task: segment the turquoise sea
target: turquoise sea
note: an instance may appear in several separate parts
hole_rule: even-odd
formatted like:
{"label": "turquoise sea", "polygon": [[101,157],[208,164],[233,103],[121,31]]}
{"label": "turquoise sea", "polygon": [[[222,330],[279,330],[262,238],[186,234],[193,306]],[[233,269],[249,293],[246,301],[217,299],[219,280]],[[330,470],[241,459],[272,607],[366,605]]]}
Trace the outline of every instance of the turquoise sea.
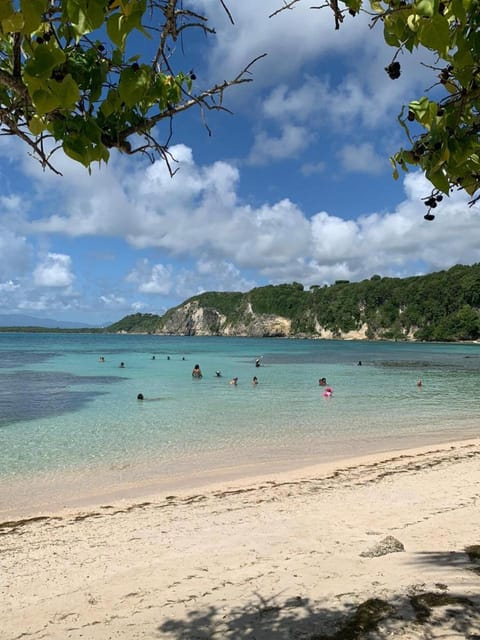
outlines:
{"label": "turquoise sea", "polygon": [[[319,461],[478,436],[480,421],[480,345],[205,337],[168,337],[133,335],[2,333],[0,337],[0,482],[43,474],[105,469],[133,469],[148,468],[150,474],[171,473],[175,470],[274,461]],[[317,382],[322,376],[333,389],[333,397],[325,399]],[[203,378],[195,381],[190,373],[196,363],[202,368]],[[250,384],[254,374],[260,379],[257,387]],[[238,386],[228,384],[237,375]],[[137,401],[138,392],[144,395],[145,401]],[[258,357],[262,366],[254,367]],[[223,377],[214,376],[219,369]]]}

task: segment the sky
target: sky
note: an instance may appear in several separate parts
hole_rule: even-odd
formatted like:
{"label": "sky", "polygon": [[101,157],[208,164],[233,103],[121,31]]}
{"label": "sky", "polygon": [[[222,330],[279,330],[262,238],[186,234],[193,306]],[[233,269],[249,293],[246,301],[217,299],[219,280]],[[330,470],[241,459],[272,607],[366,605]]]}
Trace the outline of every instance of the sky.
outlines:
{"label": "sky", "polygon": [[401,55],[402,75],[393,82],[384,71],[396,52],[384,44],[381,26],[371,29],[365,16],[348,17],[337,32],[330,11],[311,9],[308,0],[269,18],[284,0],[245,0],[227,3],[235,23],[231,24],[219,0],[191,0],[189,6],[206,15],[217,34],[210,39],[186,36],[174,59],[178,68],[195,70],[197,89],[234,77],[257,56],[266,53],[251,69],[251,82],[226,91],[223,104],[233,113],[191,111],[175,119],[171,150],[177,172],[171,177],[163,161],[113,153],[108,164],[88,170],[57,152],[53,160],[62,177],[42,168],[17,139],[0,135],[0,314],[17,313],[105,327],[131,313],[162,313],[203,291],[243,291],[268,284],[300,282],[305,286],[331,284],[339,279],[357,281],[376,275],[402,277],[422,274],[480,261],[480,212],[460,191],[441,201],[433,223],[423,220],[426,208],[421,199],[431,190],[421,173],[411,172],[394,181],[389,157],[408,142],[396,119],[403,105],[426,94],[433,81],[425,54]]}

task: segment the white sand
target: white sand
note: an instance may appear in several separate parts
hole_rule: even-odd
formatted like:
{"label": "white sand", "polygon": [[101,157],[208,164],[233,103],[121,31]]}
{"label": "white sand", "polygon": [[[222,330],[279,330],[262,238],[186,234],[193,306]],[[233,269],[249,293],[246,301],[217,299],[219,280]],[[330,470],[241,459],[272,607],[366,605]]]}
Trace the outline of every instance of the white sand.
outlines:
{"label": "white sand", "polygon": [[[43,519],[0,523],[0,639],[7,640],[31,638],[40,639],[227,639],[254,640],[388,638],[435,639],[480,638],[480,567],[464,552],[467,546],[480,544],[480,441],[469,441],[367,458],[235,483],[231,486],[211,486],[188,492],[125,499],[80,510],[42,511]],[[359,604],[373,598],[385,600],[378,624],[367,616],[372,629],[363,636],[355,614]],[[403,543],[405,551],[373,557],[363,555],[388,535]],[[427,597],[430,607],[421,609]]]}

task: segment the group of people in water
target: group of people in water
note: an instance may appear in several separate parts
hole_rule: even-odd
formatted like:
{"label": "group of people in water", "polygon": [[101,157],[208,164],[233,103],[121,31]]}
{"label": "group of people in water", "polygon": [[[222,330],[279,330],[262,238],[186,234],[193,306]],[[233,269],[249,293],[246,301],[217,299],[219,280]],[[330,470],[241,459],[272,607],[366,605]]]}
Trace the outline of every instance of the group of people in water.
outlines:
{"label": "group of people in water", "polygon": [[[203,378],[203,374],[199,364],[195,364],[192,371],[192,378],[199,379]],[[238,380],[239,380],[238,376],[234,376],[228,383],[236,387],[238,384]],[[259,381],[257,376],[253,376],[252,385],[257,385]],[[215,377],[222,377],[221,371],[216,369],[215,373]],[[256,359],[255,364],[256,368],[260,366],[260,359]]]}
{"label": "group of people in water", "polygon": [[[331,397],[333,393],[333,387],[327,386],[326,377],[319,378],[319,386],[325,387],[323,394],[324,397]],[[203,374],[199,364],[195,364],[192,370],[192,379],[199,379],[203,378]],[[234,376],[229,382],[230,385],[237,386],[239,380],[238,376]],[[251,383],[254,386],[258,385],[259,381],[257,376],[253,376]],[[255,367],[258,368],[261,366],[261,357],[255,359]],[[142,401],[146,399],[142,393],[138,393],[137,400]],[[222,374],[220,370],[215,370],[215,377],[222,378]],[[100,355],[99,362],[104,363],[105,361],[105,357]],[[119,366],[121,368],[125,368],[125,363],[122,361]],[[153,355],[151,360],[155,360],[155,355]],[[170,356],[167,356],[167,360],[170,360]],[[184,356],[181,360],[185,360]]]}
{"label": "group of people in water", "polygon": [[319,380],[319,386],[324,387],[326,387],[325,388],[322,395],[326,398],[330,398],[333,394],[333,388],[329,386],[327,386],[327,382],[325,377],[321,377]]}
{"label": "group of people in water", "polygon": [[[333,388],[327,385],[326,377],[321,377],[318,381],[319,386],[324,388],[322,395],[323,397],[328,398],[332,397],[333,393]],[[199,364],[195,364],[191,374],[193,379],[199,379],[203,378],[203,374]],[[234,376],[229,382],[230,385],[237,386],[239,380],[238,376]],[[263,356],[255,359],[255,367],[260,368]],[[254,386],[258,385],[259,381],[257,376],[253,376],[251,383]],[[215,377],[222,378],[222,374],[220,370],[215,370]],[[138,400],[142,400],[146,399],[142,393],[140,393],[136,396]],[[416,387],[422,387],[423,383],[421,379],[416,381]],[[105,357],[100,355],[99,360],[100,364],[105,362]],[[120,368],[124,368],[126,364],[122,361],[119,365]],[[362,366],[362,362],[360,359],[357,363],[358,366]],[[151,360],[155,360],[155,355],[153,355]],[[167,354],[167,360],[170,360],[170,356]],[[185,360],[184,356],[181,360]]]}

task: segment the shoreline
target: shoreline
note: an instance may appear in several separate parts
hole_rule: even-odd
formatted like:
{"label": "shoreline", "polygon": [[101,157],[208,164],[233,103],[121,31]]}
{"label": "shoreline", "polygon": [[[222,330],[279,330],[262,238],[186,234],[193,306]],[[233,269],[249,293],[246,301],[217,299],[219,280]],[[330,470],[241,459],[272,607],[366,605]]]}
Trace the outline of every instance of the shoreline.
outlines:
{"label": "shoreline", "polygon": [[[47,512],[31,520],[0,522],[2,573],[0,596],[4,640],[30,635],[56,640],[88,638],[92,640],[161,638],[165,640],[212,639],[309,640],[313,638],[359,638],[367,615],[371,638],[474,638],[480,626],[480,438],[366,456],[232,482],[218,482],[169,494],[161,492],[147,500],[125,498],[113,502]],[[376,556],[375,546],[391,537],[403,547]],[[479,562],[465,550],[479,546]]]}
{"label": "shoreline", "polygon": [[427,451],[478,442],[472,435],[473,425],[462,434],[445,432],[432,432],[425,436],[413,435],[382,438],[366,437],[353,442],[355,454],[340,441],[322,442],[323,449],[313,454],[302,446],[273,452],[268,446],[258,447],[254,451],[246,450],[236,453],[230,449],[199,453],[196,457],[187,456],[179,460],[174,459],[157,465],[154,460],[136,459],[123,463],[110,463],[105,467],[91,467],[39,472],[25,476],[0,478],[0,522],[77,509],[94,508],[102,503],[154,499],[162,493],[180,493],[206,491],[227,485],[242,486],[257,482],[287,478],[301,478],[306,475],[316,475],[329,472],[341,466],[352,467],[399,455],[417,455]]}

